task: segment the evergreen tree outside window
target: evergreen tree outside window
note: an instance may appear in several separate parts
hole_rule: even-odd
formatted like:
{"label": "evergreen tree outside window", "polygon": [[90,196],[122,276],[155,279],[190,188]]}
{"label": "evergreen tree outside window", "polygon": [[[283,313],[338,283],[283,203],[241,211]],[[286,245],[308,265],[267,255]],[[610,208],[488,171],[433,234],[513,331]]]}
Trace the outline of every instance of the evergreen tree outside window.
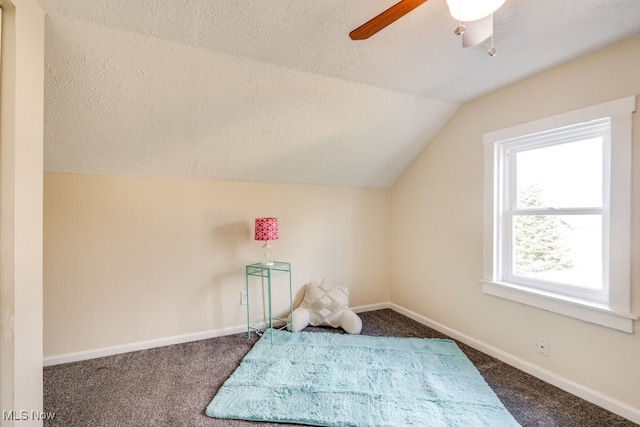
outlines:
{"label": "evergreen tree outside window", "polygon": [[[562,271],[572,268],[575,264],[570,255],[571,249],[569,245],[568,236],[571,226],[566,222],[555,216],[529,215],[531,216],[521,216],[514,219],[514,247],[515,261],[514,265],[516,274],[523,275],[552,271]],[[518,192],[518,200],[522,202],[524,207],[535,207],[541,203],[541,188],[536,185],[529,185]]]}

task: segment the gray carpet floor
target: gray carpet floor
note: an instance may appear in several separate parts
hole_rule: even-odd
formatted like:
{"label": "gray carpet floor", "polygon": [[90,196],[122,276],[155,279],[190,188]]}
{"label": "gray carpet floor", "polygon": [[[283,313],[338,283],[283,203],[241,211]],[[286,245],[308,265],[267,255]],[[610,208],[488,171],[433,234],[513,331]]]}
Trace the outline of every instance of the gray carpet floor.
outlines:
{"label": "gray carpet floor", "polygon": [[[54,427],[96,427],[179,426],[200,427],[227,426],[231,427],[250,426],[292,426],[283,424],[214,419],[208,418],[204,413],[205,408],[226,379],[235,370],[257,339],[254,333],[250,341],[244,333],[228,336],[48,367],[44,369],[44,410],[54,412],[57,416],[43,425]],[[613,426],[635,426],[636,424],[561,390],[463,344],[458,343],[517,421],[524,426],[560,426],[564,427]],[[363,323],[363,334],[381,336],[444,338],[448,337],[389,309],[360,313]],[[324,332],[337,332],[341,330],[308,327],[305,331]]]}

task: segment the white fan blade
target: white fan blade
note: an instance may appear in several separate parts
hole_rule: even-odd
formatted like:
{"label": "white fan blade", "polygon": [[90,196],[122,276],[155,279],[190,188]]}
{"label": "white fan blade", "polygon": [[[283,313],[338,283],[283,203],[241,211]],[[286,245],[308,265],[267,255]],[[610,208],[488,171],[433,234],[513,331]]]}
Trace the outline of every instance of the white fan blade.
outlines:
{"label": "white fan blade", "polygon": [[493,14],[486,17],[479,20],[468,22],[464,22],[465,30],[462,37],[463,48],[474,46],[485,40],[493,34]]}

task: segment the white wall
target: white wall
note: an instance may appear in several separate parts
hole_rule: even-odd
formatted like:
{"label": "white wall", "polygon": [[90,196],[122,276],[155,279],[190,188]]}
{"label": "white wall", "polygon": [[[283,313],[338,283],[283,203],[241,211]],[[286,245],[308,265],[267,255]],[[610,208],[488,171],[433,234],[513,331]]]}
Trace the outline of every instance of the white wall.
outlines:
{"label": "white wall", "polygon": [[[638,357],[640,353],[640,333],[627,334],[483,294],[478,279],[482,276],[483,188],[483,133],[538,119],[634,94],[640,94],[640,35],[618,44],[533,77],[465,105],[433,140],[391,189],[391,247],[391,302],[510,355],[602,394],[640,414],[640,405]],[[633,188],[633,220],[632,311],[640,312],[640,185]],[[640,183],[640,113],[634,115],[633,182]],[[547,337],[549,344],[549,358],[536,354],[536,337]]]}
{"label": "white wall", "polygon": [[[46,173],[44,205],[45,301],[45,355],[50,357],[246,325],[246,307],[240,305],[240,292],[245,286],[244,266],[262,259],[261,243],[253,240],[254,218],[273,215],[279,219],[280,239],[274,243],[274,259],[291,262],[296,306],[302,299],[301,287],[309,281],[326,279],[350,289],[352,307],[388,301],[388,190],[322,186],[121,177],[75,174]],[[288,301],[276,300],[275,309],[281,314],[288,309]]]}
{"label": "white wall", "polygon": [[[0,270],[0,411],[42,411],[42,362],[43,358],[42,337],[42,255],[43,98],[44,14],[35,0],[4,1],[4,13],[2,35],[2,75],[0,85],[0,141]],[[30,420],[20,421],[20,426],[43,424],[29,416]],[[0,422],[1,426],[10,426],[14,423],[3,416]]]}

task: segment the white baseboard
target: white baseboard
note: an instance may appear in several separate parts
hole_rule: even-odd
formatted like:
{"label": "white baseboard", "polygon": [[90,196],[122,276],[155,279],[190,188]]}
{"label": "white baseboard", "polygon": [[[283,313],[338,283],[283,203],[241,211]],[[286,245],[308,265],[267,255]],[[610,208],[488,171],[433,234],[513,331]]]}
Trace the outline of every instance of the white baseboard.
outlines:
{"label": "white baseboard", "polygon": [[480,341],[395,304],[389,303],[389,308],[435,330],[500,360],[550,384],[621,416],[640,425],[640,409],[634,407],[597,391],[563,377],[503,351],[484,342]]}
{"label": "white baseboard", "polygon": [[[169,337],[150,340],[114,346],[57,355],[44,357],[43,362],[43,366],[52,366],[67,363],[93,359],[102,357],[165,346],[236,334],[246,332],[247,328],[246,325],[232,327]],[[389,303],[381,303],[352,307],[352,310],[357,313],[382,309],[389,308]]]}
{"label": "white baseboard", "polygon": [[50,366],[67,363],[92,359],[124,353],[189,342],[229,335],[246,332],[248,328],[244,325],[233,327],[201,332],[137,342],[126,344],[89,350],[44,357],[43,362],[43,366]]}
{"label": "white baseboard", "polygon": [[360,306],[350,307],[353,312],[357,313],[361,313],[365,312],[378,310],[390,308],[391,304],[388,302],[384,303],[381,303],[365,305]]}

